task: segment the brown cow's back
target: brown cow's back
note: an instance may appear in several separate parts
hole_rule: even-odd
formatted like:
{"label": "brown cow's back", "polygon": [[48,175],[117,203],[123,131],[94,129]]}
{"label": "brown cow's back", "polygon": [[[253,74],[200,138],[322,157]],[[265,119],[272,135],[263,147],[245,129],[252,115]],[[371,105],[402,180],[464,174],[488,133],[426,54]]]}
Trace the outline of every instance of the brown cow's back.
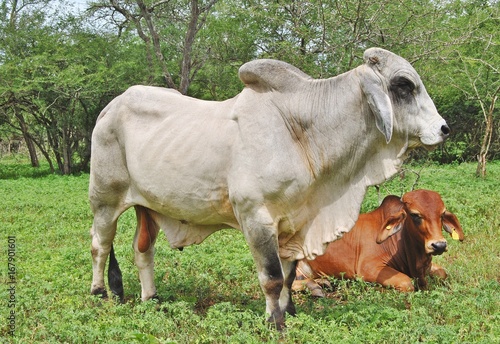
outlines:
{"label": "brown cow's back", "polygon": [[357,222],[366,224],[362,230],[357,226],[347,233],[339,240],[330,243],[324,255],[318,257],[314,260],[307,261],[312,270],[319,275],[323,275],[334,276],[338,278],[346,277],[350,279],[359,276],[361,264],[364,259],[360,254],[360,237],[373,238],[374,243],[376,234],[372,229],[375,228],[369,220],[367,214],[362,214]]}
{"label": "brown cow's back", "polygon": [[402,204],[399,198],[392,196],[386,198],[380,207],[371,212],[360,215],[354,228],[343,236],[340,240],[330,243],[325,254],[311,261],[307,261],[312,270],[318,273],[318,275],[325,275],[351,279],[359,277],[363,278],[367,280],[376,279],[378,273],[383,266],[387,265],[397,250],[400,232],[391,237],[381,244],[377,244],[377,237],[380,229],[386,217],[393,212],[400,209]]}

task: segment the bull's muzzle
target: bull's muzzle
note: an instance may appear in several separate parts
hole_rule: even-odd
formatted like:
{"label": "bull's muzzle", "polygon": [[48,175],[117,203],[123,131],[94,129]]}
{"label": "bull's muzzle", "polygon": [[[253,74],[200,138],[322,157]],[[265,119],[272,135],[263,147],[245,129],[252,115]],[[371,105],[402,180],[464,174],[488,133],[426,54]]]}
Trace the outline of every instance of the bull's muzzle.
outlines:
{"label": "bull's muzzle", "polygon": [[441,128],[442,136],[446,139],[450,134],[451,130],[447,124],[445,124],[441,126]]}
{"label": "bull's muzzle", "polygon": [[450,136],[451,130],[446,121],[439,116],[439,118],[429,124],[425,131],[423,131],[421,137],[420,135],[420,140],[422,144],[426,149],[431,151],[438,145],[442,143]]}

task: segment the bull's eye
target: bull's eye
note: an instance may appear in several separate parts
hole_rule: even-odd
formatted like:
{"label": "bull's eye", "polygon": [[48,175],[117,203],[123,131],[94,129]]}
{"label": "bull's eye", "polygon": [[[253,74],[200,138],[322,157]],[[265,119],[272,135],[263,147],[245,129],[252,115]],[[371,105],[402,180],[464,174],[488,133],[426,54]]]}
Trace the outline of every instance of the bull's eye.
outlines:
{"label": "bull's eye", "polygon": [[400,100],[409,98],[413,93],[415,89],[415,84],[411,81],[405,77],[395,77],[391,82],[390,90],[393,92],[397,99],[401,99]]}

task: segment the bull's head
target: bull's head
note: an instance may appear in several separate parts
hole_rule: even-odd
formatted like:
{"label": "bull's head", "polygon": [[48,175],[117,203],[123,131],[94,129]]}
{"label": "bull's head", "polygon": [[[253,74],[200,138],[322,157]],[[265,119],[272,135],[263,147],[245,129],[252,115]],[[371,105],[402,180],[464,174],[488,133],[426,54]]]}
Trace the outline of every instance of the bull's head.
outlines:
{"label": "bull's head", "polygon": [[402,229],[407,232],[405,236],[418,245],[422,244],[426,254],[439,255],[447,251],[447,242],[442,233],[442,229],[449,233],[453,239],[462,241],[464,238],[464,234],[460,224],[456,216],[452,213],[446,210],[445,206],[439,194],[435,192],[427,190],[416,190],[404,194],[401,200],[399,207],[389,207],[385,220],[377,238],[379,244]]}
{"label": "bull's head", "polygon": [[429,96],[419,76],[411,64],[402,58],[388,51],[378,48],[371,48],[366,50],[363,57],[365,63],[357,69],[363,91],[370,107],[376,118],[377,128],[384,134],[387,144],[391,140],[394,130],[408,130],[401,135],[408,135],[408,148],[414,148],[421,146],[430,149],[443,142],[450,135],[450,130],[446,122],[439,114],[433,102]]}

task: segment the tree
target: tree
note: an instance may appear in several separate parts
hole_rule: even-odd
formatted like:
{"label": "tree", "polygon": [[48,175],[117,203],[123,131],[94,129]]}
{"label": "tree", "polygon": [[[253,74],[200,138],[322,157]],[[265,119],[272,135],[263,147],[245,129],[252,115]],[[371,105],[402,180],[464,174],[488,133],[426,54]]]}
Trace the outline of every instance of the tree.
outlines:
{"label": "tree", "polygon": [[482,6],[475,6],[466,11],[465,15],[469,29],[473,32],[472,39],[464,48],[464,52],[458,51],[457,53],[468,81],[468,87],[461,89],[468,98],[473,99],[479,104],[484,121],[483,133],[480,148],[477,157],[478,163],[476,175],[482,177],[486,177],[486,168],[487,158],[490,148],[494,132],[494,120],[496,109],[496,104],[500,91],[500,71],[498,66],[500,65],[500,38],[498,34],[498,24],[500,21],[500,4],[490,6],[488,3],[482,3]]}
{"label": "tree", "polygon": [[[160,1],[149,1],[137,0],[133,3],[128,1],[111,0],[92,3],[91,9],[96,12],[109,11],[108,17],[118,24],[120,31],[124,28],[135,28],[138,35],[145,43],[148,65],[154,74],[155,66],[160,67],[164,81],[162,85],[179,90],[182,94],[186,94],[192,80],[203,65],[203,55],[193,56],[193,50],[196,43],[196,36],[205,24],[211,12],[213,6],[218,0]],[[164,51],[170,52],[172,58],[179,63],[175,69],[165,57]],[[117,23],[116,19],[116,13],[120,13],[123,19]],[[172,70],[177,72],[179,82],[175,82]],[[152,56],[152,50],[156,58],[154,62]]]}
{"label": "tree", "polygon": [[[37,0],[22,2],[15,0],[10,1],[10,7],[5,0],[1,3],[0,12],[1,17],[0,24],[0,64],[4,66],[3,71],[8,73],[1,79],[6,81],[6,86],[10,86],[11,79],[9,74],[17,68],[11,59],[15,56],[24,56],[30,45],[28,44],[33,28],[45,18],[42,8],[49,2],[45,0]],[[35,141],[30,133],[31,122],[25,118],[26,104],[18,100],[14,94],[7,89],[2,94],[2,101],[0,101],[0,108],[1,122],[10,124],[13,129],[21,132],[29,152],[32,167],[39,167],[39,162],[35,146]],[[33,9],[31,12],[25,13],[28,8]]]}
{"label": "tree", "polygon": [[[18,25],[16,31],[7,34],[1,49],[3,60],[0,66],[0,79],[7,81],[0,86],[0,113],[3,123],[8,125],[16,132],[21,132],[27,143],[32,142],[46,159],[52,170],[57,169],[62,175],[88,170],[90,159],[90,144],[92,130],[99,112],[112,98],[120,93],[131,84],[143,81],[141,76],[146,74],[140,61],[144,59],[135,37],[122,36],[118,45],[116,36],[93,32],[90,26],[82,25],[82,20],[71,15],[65,15],[47,21],[46,14],[26,5],[20,13],[20,22],[30,23],[25,26]],[[33,20],[35,13],[38,20]]]}
{"label": "tree", "polygon": [[447,40],[456,44],[447,44],[438,61],[429,64],[430,68],[436,71],[435,87],[445,111],[456,123],[451,127],[459,130],[458,138],[454,143],[463,143],[462,147],[464,159],[476,158],[478,162],[477,175],[484,177],[486,173],[486,164],[492,148],[494,152],[498,152],[500,148],[497,140],[492,139],[499,134],[495,129],[495,122],[498,117],[497,101],[500,90],[500,75],[498,66],[500,65],[500,39],[498,35],[498,24],[500,20],[500,4],[476,0],[450,4],[447,10],[449,14],[447,22],[450,36]]}

